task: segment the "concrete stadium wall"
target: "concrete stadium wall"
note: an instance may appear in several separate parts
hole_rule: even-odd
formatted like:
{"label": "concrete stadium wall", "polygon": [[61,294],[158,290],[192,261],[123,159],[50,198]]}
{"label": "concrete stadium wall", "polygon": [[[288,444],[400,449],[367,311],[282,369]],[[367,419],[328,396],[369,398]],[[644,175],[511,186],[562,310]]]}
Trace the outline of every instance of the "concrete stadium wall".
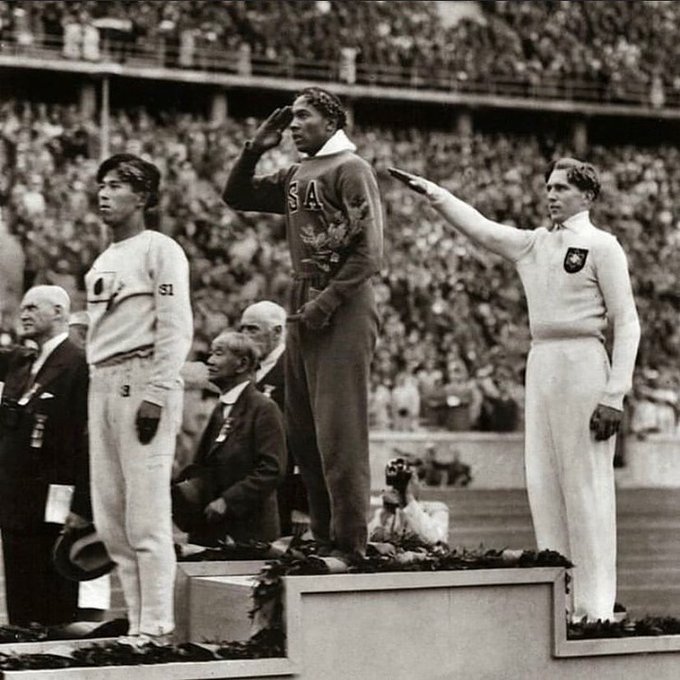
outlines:
{"label": "concrete stadium wall", "polygon": [[[429,432],[373,431],[370,435],[371,488],[376,492],[384,487],[384,466],[389,459],[398,455],[398,450],[423,457],[427,443],[432,442],[436,447],[438,461],[445,463],[457,458],[463,463],[470,465],[473,478],[470,487],[481,489],[522,489],[526,487],[523,464],[523,452],[524,432],[494,433],[472,431],[452,432]],[[617,469],[617,483],[620,488],[680,488],[680,437],[652,435],[644,440],[628,437],[625,442],[625,467]],[[186,392],[183,431],[179,439],[177,453],[177,467],[181,468],[190,461],[214,404],[214,400],[203,400],[201,392],[194,389]]]}
{"label": "concrete stadium wall", "polygon": [[[389,459],[398,455],[398,450],[423,457],[426,444],[433,443],[437,450],[437,459],[442,462],[452,461],[456,457],[463,463],[470,465],[473,478],[470,487],[482,489],[521,489],[526,487],[523,465],[523,433],[441,432],[404,432],[387,431],[371,433],[371,483],[374,491],[384,487],[384,466]],[[617,485],[622,488],[680,488],[680,438],[660,435],[653,435],[644,440],[627,437],[625,448],[625,466],[616,470]]]}

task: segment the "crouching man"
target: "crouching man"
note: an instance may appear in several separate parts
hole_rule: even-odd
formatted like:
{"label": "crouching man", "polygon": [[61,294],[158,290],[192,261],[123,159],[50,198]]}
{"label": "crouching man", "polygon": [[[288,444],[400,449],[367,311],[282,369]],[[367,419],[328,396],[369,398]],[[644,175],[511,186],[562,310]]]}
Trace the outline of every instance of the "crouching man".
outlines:
{"label": "crouching man", "polygon": [[213,547],[228,537],[237,542],[255,540],[269,542],[280,536],[276,490],[283,478],[286,468],[286,447],[282,416],[276,404],[256,389],[254,380],[259,361],[256,345],[244,333],[224,332],[213,341],[207,362],[210,381],[220,389],[220,399],[201,438],[194,461],[181,472],[172,487],[173,518],[178,527],[189,534],[189,543]]}
{"label": "crouching man", "polygon": [[389,488],[382,495],[383,507],[377,510],[368,527],[369,541],[399,544],[406,542],[419,543],[429,546],[447,542],[449,525],[449,509],[444,503],[436,501],[418,501],[418,486],[408,461],[397,457],[387,463],[385,477],[386,484]]}

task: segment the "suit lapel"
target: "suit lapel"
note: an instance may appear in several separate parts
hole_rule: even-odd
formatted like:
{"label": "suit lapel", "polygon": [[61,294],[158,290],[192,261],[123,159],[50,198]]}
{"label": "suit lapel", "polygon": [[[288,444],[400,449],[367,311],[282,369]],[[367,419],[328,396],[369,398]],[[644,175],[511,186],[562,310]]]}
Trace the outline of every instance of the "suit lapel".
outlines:
{"label": "suit lapel", "polygon": [[206,427],[201,437],[198,454],[195,461],[204,460],[210,452],[222,421],[222,405],[219,401],[214,408],[211,414]]}
{"label": "suit lapel", "polygon": [[266,396],[272,398],[283,411],[284,374],[284,353],[278,359],[274,365],[262,378],[256,385],[257,389]]}
{"label": "suit lapel", "polygon": [[16,360],[15,366],[11,367],[6,376],[3,394],[6,398],[18,399],[22,396],[29,381],[30,373],[32,362],[30,356],[22,356]]}
{"label": "suit lapel", "polygon": [[234,426],[231,431],[241,422],[243,414],[249,400],[249,394],[252,390],[256,389],[252,383],[249,383],[241,393],[233,406],[229,417],[234,421]]}
{"label": "suit lapel", "polygon": [[[234,404],[228,417],[231,422],[226,438],[221,441],[216,441],[221,430],[225,423],[225,419],[221,418],[219,422],[218,429],[212,435],[212,442],[208,454],[209,455],[227,443],[234,430],[238,428],[247,405],[250,391],[255,389],[252,383],[249,383],[239,396]],[[217,405],[220,410],[223,405],[221,403]]]}
{"label": "suit lapel", "polygon": [[40,369],[35,377],[34,386],[35,390],[33,396],[34,397],[41,392],[62,373],[63,370],[68,366],[72,351],[72,346],[67,338],[51,353]]}
{"label": "suit lapel", "polygon": [[257,382],[257,387],[262,392],[265,385],[271,385],[278,387],[283,381],[282,377],[284,369],[283,358],[284,360],[284,354],[282,354],[268,372]]}

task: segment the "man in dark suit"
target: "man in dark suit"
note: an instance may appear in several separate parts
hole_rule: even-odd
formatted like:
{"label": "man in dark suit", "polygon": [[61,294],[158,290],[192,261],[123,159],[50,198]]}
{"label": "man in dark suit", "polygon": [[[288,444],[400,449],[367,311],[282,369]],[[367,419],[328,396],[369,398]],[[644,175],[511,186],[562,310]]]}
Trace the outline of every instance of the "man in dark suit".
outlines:
{"label": "man in dark suit", "polygon": [[67,581],[54,570],[52,563],[52,549],[64,523],[69,527],[83,526],[91,515],[88,478],[87,411],[88,371],[83,352],[68,339],[69,297],[65,290],[57,286],[36,286],[28,291],[22,300],[20,318],[23,339],[32,341],[37,347],[37,354],[20,347],[0,355],[0,380],[4,381],[0,414],[0,516],[8,616],[11,624],[25,626],[32,622],[53,626],[74,620],[77,612],[78,583]]}
{"label": "man in dark suit", "polygon": [[172,489],[173,503],[173,517],[178,527],[189,533],[189,542],[212,547],[228,536],[238,542],[275,540],[280,535],[276,490],[282,479],[286,468],[286,449],[282,415],[274,401],[260,393],[253,384],[259,356],[256,346],[249,337],[242,333],[224,332],[213,341],[207,362],[210,381],[220,389],[220,399],[202,436],[194,462],[182,471]]}
{"label": "man in dark suit", "polygon": [[[272,301],[259,301],[246,308],[242,314],[239,330],[250,337],[256,345],[260,355],[260,364],[255,375],[255,384],[260,391],[274,400],[283,414],[285,406],[285,327],[287,314],[284,308]],[[281,532],[283,536],[302,534],[309,527],[308,506],[306,490],[294,458],[294,452],[288,450],[288,461],[285,477],[277,492]]]}
{"label": "man in dark suit", "polygon": [[243,311],[240,322],[239,331],[249,337],[255,345],[258,351],[260,359],[254,382],[259,390],[267,396],[272,398],[279,407],[282,413],[284,408],[284,367],[286,311],[282,306],[270,301],[260,301],[249,306]]}

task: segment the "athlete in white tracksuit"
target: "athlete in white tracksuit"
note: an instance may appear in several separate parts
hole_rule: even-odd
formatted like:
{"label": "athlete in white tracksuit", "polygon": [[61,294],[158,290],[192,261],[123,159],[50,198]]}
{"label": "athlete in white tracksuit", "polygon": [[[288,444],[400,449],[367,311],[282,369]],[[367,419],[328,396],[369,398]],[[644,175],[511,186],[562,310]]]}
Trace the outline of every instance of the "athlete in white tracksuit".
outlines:
{"label": "athlete in white tracksuit", "polygon": [[176,437],[181,421],[183,386],[179,373],[190,347],[193,331],[189,292],[189,267],[181,246],[165,235],[145,229],[144,213],[158,190],[159,172],[153,165],[126,153],[106,159],[97,173],[99,212],[112,233],[113,242],[95,261],[85,278],[90,325],[87,344],[87,358],[90,365],[89,420],[92,498],[94,521],[100,536],[117,566],[128,610],[130,642],[166,642],[174,627],[173,602],[175,559],[172,536],[170,482]]}
{"label": "athlete in white tracksuit", "polygon": [[[411,188],[427,196],[432,206],[453,226],[480,245],[515,263],[527,296],[532,343],[526,374],[526,417],[525,466],[529,498],[538,548],[558,550],[574,562],[573,600],[570,604],[572,618],[612,619],[616,590],[616,523],[613,460],[616,432],[620,424],[624,394],[631,388],[640,331],[625,255],[616,238],[591,224],[588,209],[600,191],[596,169],[573,159],[560,159],[545,173],[548,205],[553,227],[526,231],[495,223],[436,184],[405,173],[395,175]],[[611,368],[603,343],[607,323],[612,323],[614,335]]]}

